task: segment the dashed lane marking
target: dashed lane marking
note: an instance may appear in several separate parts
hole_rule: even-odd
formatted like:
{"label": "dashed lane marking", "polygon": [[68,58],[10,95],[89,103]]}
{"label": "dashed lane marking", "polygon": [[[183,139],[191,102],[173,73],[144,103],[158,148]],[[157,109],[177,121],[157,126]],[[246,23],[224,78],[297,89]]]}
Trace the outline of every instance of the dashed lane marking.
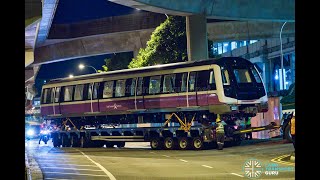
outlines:
{"label": "dashed lane marking", "polygon": [[45,180],[75,180],[73,179],[66,179],[52,178],[45,178]]}
{"label": "dashed lane marking", "polygon": [[236,173],[230,173],[230,174],[241,177],[245,177],[244,176]]}
{"label": "dashed lane marking", "polygon": [[[97,167],[96,165],[89,165],[83,164],[85,165],[73,164],[55,164],[57,163],[53,164],[51,163],[47,165],[63,166],[84,166]],[[47,164],[45,163],[40,163],[43,164]]]}
{"label": "dashed lane marking", "polygon": [[204,167],[209,168],[213,168],[213,167],[205,165],[201,165]]}
{"label": "dashed lane marking", "polygon": [[106,174],[107,174],[108,177],[112,180],[116,180],[116,178],[106,169],[101,165],[93,160],[91,158],[81,151],[77,149],[76,150],[78,151],[84,156],[97,166]]}
{"label": "dashed lane marking", "polygon": [[91,171],[103,171],[101,170],[87,169],[83,169],[73,168],[69,168],[55,167],[43,167],[41,168],[48,169],[59,169],[72,170],[76,170]]}
{"label": "dashed lane marking", "polygon": [[103,175],[91,174],[86,174],[72,173],[57,172],[46,172],[43,174],[60,174],[58,175],[64,174],[73,175],[88,176],[98,176],[109,177],[107,175]]}
{"label": "dashed lane marking", "polygon": [[165,157],[171,157],[166,155],[165,155],[161,155]]}
{"label": "dashed lane marking", "polygon": [[185,162],[189,162],[188,161],[181,159],[178,160]]}

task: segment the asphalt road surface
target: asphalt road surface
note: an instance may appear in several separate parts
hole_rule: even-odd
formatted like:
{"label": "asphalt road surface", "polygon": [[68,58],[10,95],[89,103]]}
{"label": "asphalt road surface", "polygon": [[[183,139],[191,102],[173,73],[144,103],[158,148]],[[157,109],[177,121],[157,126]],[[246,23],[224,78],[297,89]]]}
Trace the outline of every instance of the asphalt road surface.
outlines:
{"label": "asphalt road surface", "polygon": [[170,179],[179,180],[193,179],[197,180],[208,179],[249,179],[249,177],[257,179],[295,179],[294,162],[290,161],[290,155],[294,150],[291,143],[286,143],[281,139],[271,139],[267,140],[259,140],[243,141],[240,146],[232,147],[226,147],[222,151],[214,149],[197,151],[189,150],[184,151],[178,150],[151,150],[148,143],[141,143],[127,142],[125,148],[54,148],[50,139],[46,146],[43,142],[39,145],[37,140],[32,140],[26,141],[26,152],[33,176],[32,180],[39,179],[87,179],[136,180],[166,180]]}

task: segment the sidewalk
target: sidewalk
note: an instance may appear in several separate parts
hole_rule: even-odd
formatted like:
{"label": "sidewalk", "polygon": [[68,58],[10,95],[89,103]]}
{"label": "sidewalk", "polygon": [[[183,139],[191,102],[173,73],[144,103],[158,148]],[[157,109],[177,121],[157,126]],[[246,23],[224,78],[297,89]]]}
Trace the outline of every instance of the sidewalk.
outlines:
{"label": "sidewalk", "polygon": [[41,170],[38,164],[34,158],[34,156],[33,158],[34,153],[31,148],[33,147],[27,147],[26,145],[25,150],[25,158],[26,174],[27,180],[43,180],[43,175]]}

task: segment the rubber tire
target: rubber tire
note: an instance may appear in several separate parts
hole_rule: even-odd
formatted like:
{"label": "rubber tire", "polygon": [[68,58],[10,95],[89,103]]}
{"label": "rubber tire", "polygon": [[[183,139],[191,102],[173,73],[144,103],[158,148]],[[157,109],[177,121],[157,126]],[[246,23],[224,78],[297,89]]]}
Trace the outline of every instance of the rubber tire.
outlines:
{"label": "rubber tire", "polygon": [[113,148],[115,144],[113,143],[115,142],[112,142],[106,141],[105,144],[107,148]]}
{"label": "rubber tire", "polygon": [[56,147],[60,147],[61,143],[61,139],[58,138],[58,136],[54,136],[53,141],[53,146]]}
{"label": "rubber tire", "polygon": [[70,143],[72,148],[73,147],[80,147],[80,139],[76,136],[71,136]]}
{"label": "rubber tire", "polygon": [[85,137],[83,136],[81,136],[80,141],[80,147],[82,148],[86,148],[91,147],[90,144],[89,140]]}
{"label": "rubber tire", "polygon": [[70,147],[71,145],[70,137],[69,139],[67,135],[63,135],[62,138],[62,143],[61,141],[62,147]]}
{"label": "rubber tire", "polygon": [[[172,137],[166,137],[163,142],[163,146],[165,150],[170,150],[174,149],[176,142]],[[170,145],[171,143],[171,147]]]}
{"label": "rubber tire", "polygon": [[[192,145],[191,143],[192,149],[196,150],[200,150],[203,149],[204,144],[202,138],[200,137],[196,137],[192,138]],[[195,145],[196,142],[198,145]],[[200,144],[197,143],[201,142],[200,143]]]}
{"label": "rubber tire", "polygon": [[125,142],[117,142],[116,144],[118,148],[123,148],[125,146]]}
{"label": "rubber tire", "polygon": [[189,149],[190,145],[190,142],[187,137],[180,137],[179,139],[178,137],[177,145],[178,149],[183,150]]}
{"label": "rubber tire", "polygon": [[287,126],[285,128],[284,134],[284,138],[289,142],[291,143],[292,141],[293,143],[291,135],[291,127],[288,123]]}
{"label": "rubber tire", "polygon": [[151,149],[155,150],[159,150],[163,148],[163,142],[159,139],[161,138],[152,138],[150,141],[150,145]]}

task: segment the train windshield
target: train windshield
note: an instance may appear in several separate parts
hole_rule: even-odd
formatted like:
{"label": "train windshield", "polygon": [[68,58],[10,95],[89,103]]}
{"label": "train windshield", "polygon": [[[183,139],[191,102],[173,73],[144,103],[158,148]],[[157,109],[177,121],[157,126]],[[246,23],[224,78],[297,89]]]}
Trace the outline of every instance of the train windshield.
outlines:
{"label": "train windshield", "polygon": [[224,88],[224,92],[227,97],[237,98],[239,100],[244,100],[257,99],[265,95],[265,92],[261,77],[260,77],[259,73],[256,68],[252,65],[246,64],[247,65],[241,64],[234,64],[229,67],[230,68],[224,67],[222,67],[221,70],[222,80]]}
{"label": "train windshield", "polygon": [[253,82],[258,83],[262,83],[262,82],[258,73],[256,69],[252,67],[253,68],[248,69],[248,68],[236,69],[236,68],[233,70],[237,83],[251,83]]}

